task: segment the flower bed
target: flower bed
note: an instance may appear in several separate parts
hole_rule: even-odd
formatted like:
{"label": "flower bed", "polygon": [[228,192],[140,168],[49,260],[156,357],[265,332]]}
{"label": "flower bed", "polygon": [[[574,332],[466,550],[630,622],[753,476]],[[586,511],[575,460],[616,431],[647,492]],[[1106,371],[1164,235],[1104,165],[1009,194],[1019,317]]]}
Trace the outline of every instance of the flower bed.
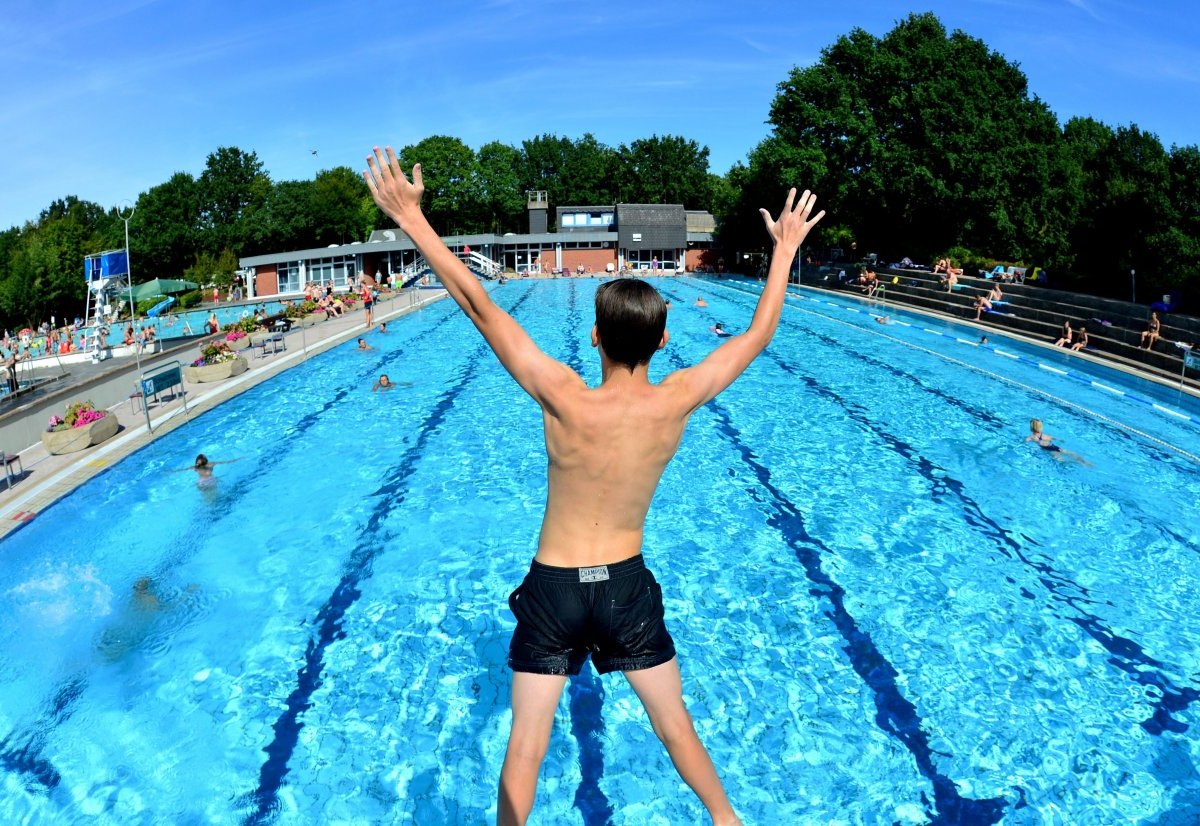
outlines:
{"label": "flower bed", "polygon": [[[217,381],[245,372],[248,368],[248,362],[244,357],[239,355],[224,341],[219,341],[206,347],[201,352],[201,356],[190,365],[183,368],[183,376],[186,381],[194,383],[201,383]],[[243,335],[245,346],[249,346],[249,339]]]}
{"label": "flower bed", "polygon": [[42,441],[48,452],[56,455],[78,451],[102,442],[116,434],[119,428],[119,423],[115,415],[103,410],[96,410],[89,400],[68,405],[65,416],[51,416],[46,431],[41,434]]}

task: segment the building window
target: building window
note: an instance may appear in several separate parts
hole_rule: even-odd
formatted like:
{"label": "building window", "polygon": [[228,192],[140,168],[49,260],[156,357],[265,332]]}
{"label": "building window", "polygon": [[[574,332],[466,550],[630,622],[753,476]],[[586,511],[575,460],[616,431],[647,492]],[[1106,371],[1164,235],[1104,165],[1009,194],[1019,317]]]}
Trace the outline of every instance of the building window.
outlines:
{"label": "building window", "polygon": [[589,227],[604,228],[612,225],[614,218],[614,213],[608,212],[581,212],[577,213],[565,212],[562,216],[561,225],[565,227]]}
{"label": "building window", "polygon": [[300,279],[300,269],[299,262],[286,262],[278,265],[276,270],[278,281],[277,292],[282,293],[299,292],[303,289]]}

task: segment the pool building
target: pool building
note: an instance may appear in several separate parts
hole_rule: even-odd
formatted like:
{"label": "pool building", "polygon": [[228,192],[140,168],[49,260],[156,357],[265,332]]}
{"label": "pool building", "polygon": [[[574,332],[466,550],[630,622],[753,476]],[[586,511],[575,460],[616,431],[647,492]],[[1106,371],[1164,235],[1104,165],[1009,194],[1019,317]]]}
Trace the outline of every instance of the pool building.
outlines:
{"label": "pool building", "polygon": [[[633,204],[556,206],[554,227],[549,227],[549,207],[545,191],[527,193],[528,233],[484,233],[444,236],[446,244],[471,266],[489,275],[507,271],[517,273],[604,272],[624,269],[670,273],[717,268],[723,256],[714,239],[715,219],[709,212],[685,209],[682,204]],[[298,293],[310,282],[346,288],[360,271],[383,278],[392,275],[400,283],[419,274],[424,264],[412,241],[399,228],[373,231],[367,241],[242,258],[241,267],[253,275],[248,280],[254,296]]]}

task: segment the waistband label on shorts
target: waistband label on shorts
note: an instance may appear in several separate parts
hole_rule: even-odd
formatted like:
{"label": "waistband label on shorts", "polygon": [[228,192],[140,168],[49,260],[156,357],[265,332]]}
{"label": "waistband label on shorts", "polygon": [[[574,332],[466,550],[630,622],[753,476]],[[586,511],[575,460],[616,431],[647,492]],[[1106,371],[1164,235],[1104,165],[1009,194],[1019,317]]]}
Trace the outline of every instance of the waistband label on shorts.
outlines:
{"label": "waistband label on shorts", "polygon": [[607,565],[602,566],[579,568],[579,582],[595,582],[609,580],[610,578]]}

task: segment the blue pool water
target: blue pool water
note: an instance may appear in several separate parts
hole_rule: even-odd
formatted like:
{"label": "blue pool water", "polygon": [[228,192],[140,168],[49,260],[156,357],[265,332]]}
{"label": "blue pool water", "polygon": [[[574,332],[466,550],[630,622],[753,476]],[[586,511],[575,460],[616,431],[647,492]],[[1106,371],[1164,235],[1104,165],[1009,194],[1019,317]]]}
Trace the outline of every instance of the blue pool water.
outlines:
{"label": "blue pool water", "polygon": [[[1190,823],[1200,816],[1200,521],[1194,517],[1200,479],[1196,423],[1036,365],[1038,350],[1001,345],[1027,361],[960,343],[944,324],[877,325],[853,302],[790,298],[776,341],[735,386],[696,414],[648,516],[646,557],[662,584],[691,712],[746,823]],[[490,820],[509,722],[506,650],[514,621],[505,601],[531,559],[544,501],[545,460],[535,404],[523,396],[453,305],[442,301],[370,337],[373,352],[342,346],[243,394],[116,465],[0,543],[0,823],[482,823]],[[626,682],[587,670],[564,693],[534,812],[537,824],[692,824],[702,822],[701,807],[675,774]],[[595,281],[512,283],[493,293],[550,353],[598,381],[598,361],[587,343]],[[672,302],[670,346],[655,358],[654,377],[700,359],[715,344],[709,325],[746,326],[755,296],[683,278],[659,283]],[[1095,467],[1062,463],[1024,441],[1030,416]],[[201,491],[187,468],[200,451],[219,461],[217,488]],[[388,393],[369,392],[381,371],[403,385]]]}

